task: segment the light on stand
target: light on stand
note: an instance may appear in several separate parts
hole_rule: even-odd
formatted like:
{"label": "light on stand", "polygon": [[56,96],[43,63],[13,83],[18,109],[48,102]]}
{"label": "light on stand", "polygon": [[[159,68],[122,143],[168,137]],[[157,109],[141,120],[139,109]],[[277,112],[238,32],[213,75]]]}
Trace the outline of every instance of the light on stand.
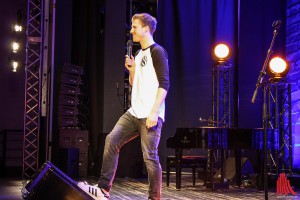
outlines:
{"label": "light on stand", "polygon": [[270,80],[272,82],[276,82],[280,80],[286,76],[289,71],[289,64],[283,59],[277,56],[277,57],[272,58],[269,63],[267,70],[268,75],[271,77]]}
{"label": "light on stand", "polygon": [[231,104],[232,100],[231,93],[232,92],[231,87],[232,82],[230,76],[231,78],[231,69],[232,65],[229,61],[231,54],[231,50],[229,46],[226,42],[222,42],[215,45],[212,50],[212,57],[214,61],[212,68],[212,95],[213,107],[212,120],[216,122],[212,123],[217,126],[221,125],[229,127],[231,124]]}
{"label": "light on stand", "polygon": [[230,50],[229,46],[223,43],[219,43],[221,44],[216,45],[214,49],[213,50],[213,55],[212,53],[214,60],[215,60],[219,63],[223,63],[227,61],[229,58],[231,53]]}

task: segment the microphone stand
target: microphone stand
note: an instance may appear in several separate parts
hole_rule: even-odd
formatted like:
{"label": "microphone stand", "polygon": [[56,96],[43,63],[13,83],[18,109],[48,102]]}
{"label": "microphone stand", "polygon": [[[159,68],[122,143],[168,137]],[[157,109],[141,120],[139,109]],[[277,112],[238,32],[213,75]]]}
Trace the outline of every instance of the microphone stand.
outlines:
{"label": "microphone stand", "polygon": [[273,33],[273,37],[265,60],[261,71],[260,72],[256,85],[256,88],[253,95],[251,102],[254,103],[257,95],[258,88],[262,86],[263,86],[263,126],[264,132],[263,130],[264,136],[264,143],[263,141],[264,147],[264,184],[265,200],[268,200],[268,183],[267,164],[267,128],[268,124],[267,107],[267,94],[266,96],[267,90],[267,82],[263,83],[263,79],[266,74],[265,70],[272,52],[273,45],[275,41],[276,35],[277,37],[279,27],[280,27],[281,22],[282,21],[278,20],[272,23],[272,25],[274,29]]}

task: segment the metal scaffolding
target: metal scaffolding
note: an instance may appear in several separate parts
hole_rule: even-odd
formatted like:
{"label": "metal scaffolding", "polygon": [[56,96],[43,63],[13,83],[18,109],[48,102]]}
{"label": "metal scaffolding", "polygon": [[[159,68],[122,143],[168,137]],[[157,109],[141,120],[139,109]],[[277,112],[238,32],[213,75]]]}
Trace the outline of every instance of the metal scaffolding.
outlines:
{"label": "metal scaffolding", "polygon": [[292,144],[292,140],[291,111],[291,85],[289,84],[284,84],[279,86],[280,94],[280,115],[279,119],[280,119],[279,127],[280,131],[280,147],[278,157],[279,163],[282,165],[279,170],[282,172],[286,172],[292,174]]}
{"label": "metal scaffolding", "polygon": [[222,63],[224,64],[220,64],[213,66],[212,75],[212,87],[213,91],[212,92],[212,116],[213,126],[221,127],[225,127],[229,128],[231,126],[232,122],[232,117],[231,119],[232,113],[231,104],[232,100],[231,89],[231,82],[230,69],[232,65],[230,64]]}
{"label": "metal scaffolding", "polygon": [[[232,65],[227,63],[218,64],[214,65],[212,71],[212,120],[206,120],[209,122],[209,126],[217,127],[230,128],[232,125],[232,111],[231,107],[232,97],[231,86],[232,82],[230,74]],[[224,162],[227,156],[225,150],[208,150],[208,158],[209,156],[208,164],[208,168],[212,177],[216,169],[221,169],[222,170],[224,166]],[[221,182],[223,182],[224,176],[223,178],[221,174]],[[226,187],[226,182],[225,185],[221,187]],[[210,184],[215,184],[214,182]]]}
{"label": "metal scaffolding", "polygon": [[39,133],[40,113],[41,109],[40,107],[41,89],[40,91],[41,86],[40,79],[41,81],[42,50],[41,52],[42,46],[42,16],[43,0],[28,0],[27,9],[27,29],[26,33],[27,37],[26,48],[25,75],[25,86],[24,131],[23,158],[23,169],[22,173],[24,178],[28,178],[35,174],[38,169],[39,147]]}
{"label": "metal scaffolding", "polygon": [[275,174],[283,173],[287,173],[292,174],[292,141],[291,118],[291,85],[283,81],[268,85],[268,128],[275,129],[279,129],[279,148],[277,151],[273,151],[269,150],[268,166],[268,171],[271,173],[277,173]]}

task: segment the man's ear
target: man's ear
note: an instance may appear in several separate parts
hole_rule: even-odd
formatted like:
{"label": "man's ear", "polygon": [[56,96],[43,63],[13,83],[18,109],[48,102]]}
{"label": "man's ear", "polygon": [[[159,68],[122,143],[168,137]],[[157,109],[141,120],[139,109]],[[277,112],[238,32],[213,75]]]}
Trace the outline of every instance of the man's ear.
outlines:
{"label": "man's ear", "polygon": [[149,31],[150,31],[150,30],[149,26],[145,26],[146,30]]}

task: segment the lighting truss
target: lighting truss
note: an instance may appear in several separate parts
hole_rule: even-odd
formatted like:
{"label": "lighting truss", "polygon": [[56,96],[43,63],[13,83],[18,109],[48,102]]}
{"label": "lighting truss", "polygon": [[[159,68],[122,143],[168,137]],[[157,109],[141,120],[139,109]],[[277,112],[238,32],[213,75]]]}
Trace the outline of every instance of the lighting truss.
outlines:
{"label": "lighting truss", "polygon": [[274,172],[278,174],[282,172],[283,173],[292,173],[292,141],[291,118],[291,85],[283,81],[268,85],[268,128],[273,129],[279,129],[279,149],[275,151],[269,150],[268,159],[268,170],[270,173]]}
{"label": "lighting truss", "polygon": [[38,169],[39,147],[39,133],[40,111],[40,79],[41,57],[41,46],[42,30],[41,32],[42,24],[42,14],[43,0],[27,0],[27,34],[26,51],[25,74],[25,102],[24,125],[24,134],[23,157],[23,169],[22,173],[24,178],[28,178],[35,174]]}
{"label": "lighting truss", "polygon": [[223,63],[224,64],[214,66],[213,69],[212,78],[213,90],[212,97],[213,109],[212,107],[213,113],[213,123],[214,121],[213,126],[215,126],[230,127],[232,123],[231,122],[231,103],[232,99],[231,94],[231,79],[230,72],[231,64],[227,64]]}
{"label": "lighting truss", "polygon": [[[212,73],[212,118],[213,118],[210,126],[219,127],[225,127],[230,128],[232,124],[231,121],[231,103],[232,99],[231,92],[231,78],[230,74],[232,65],[228,63],[218,64],[213,66]],[[208,169],[213,170],[213,171],[217,168],[221,168],[221,160],[224,160],[225,156],[225,150],[208,150],[208,157],[210,158],[208,162]]]}
{"label": "lighting truss", "polygon": [[278,156],[279,163],[283,166],[280,166],[280,171],[285,172],[292,173],[292,137],[291,116],[291,85],[289,84],[283,84],[279,86],[280,96],[280,112],[279,118],[280,140],[279,158]]}

